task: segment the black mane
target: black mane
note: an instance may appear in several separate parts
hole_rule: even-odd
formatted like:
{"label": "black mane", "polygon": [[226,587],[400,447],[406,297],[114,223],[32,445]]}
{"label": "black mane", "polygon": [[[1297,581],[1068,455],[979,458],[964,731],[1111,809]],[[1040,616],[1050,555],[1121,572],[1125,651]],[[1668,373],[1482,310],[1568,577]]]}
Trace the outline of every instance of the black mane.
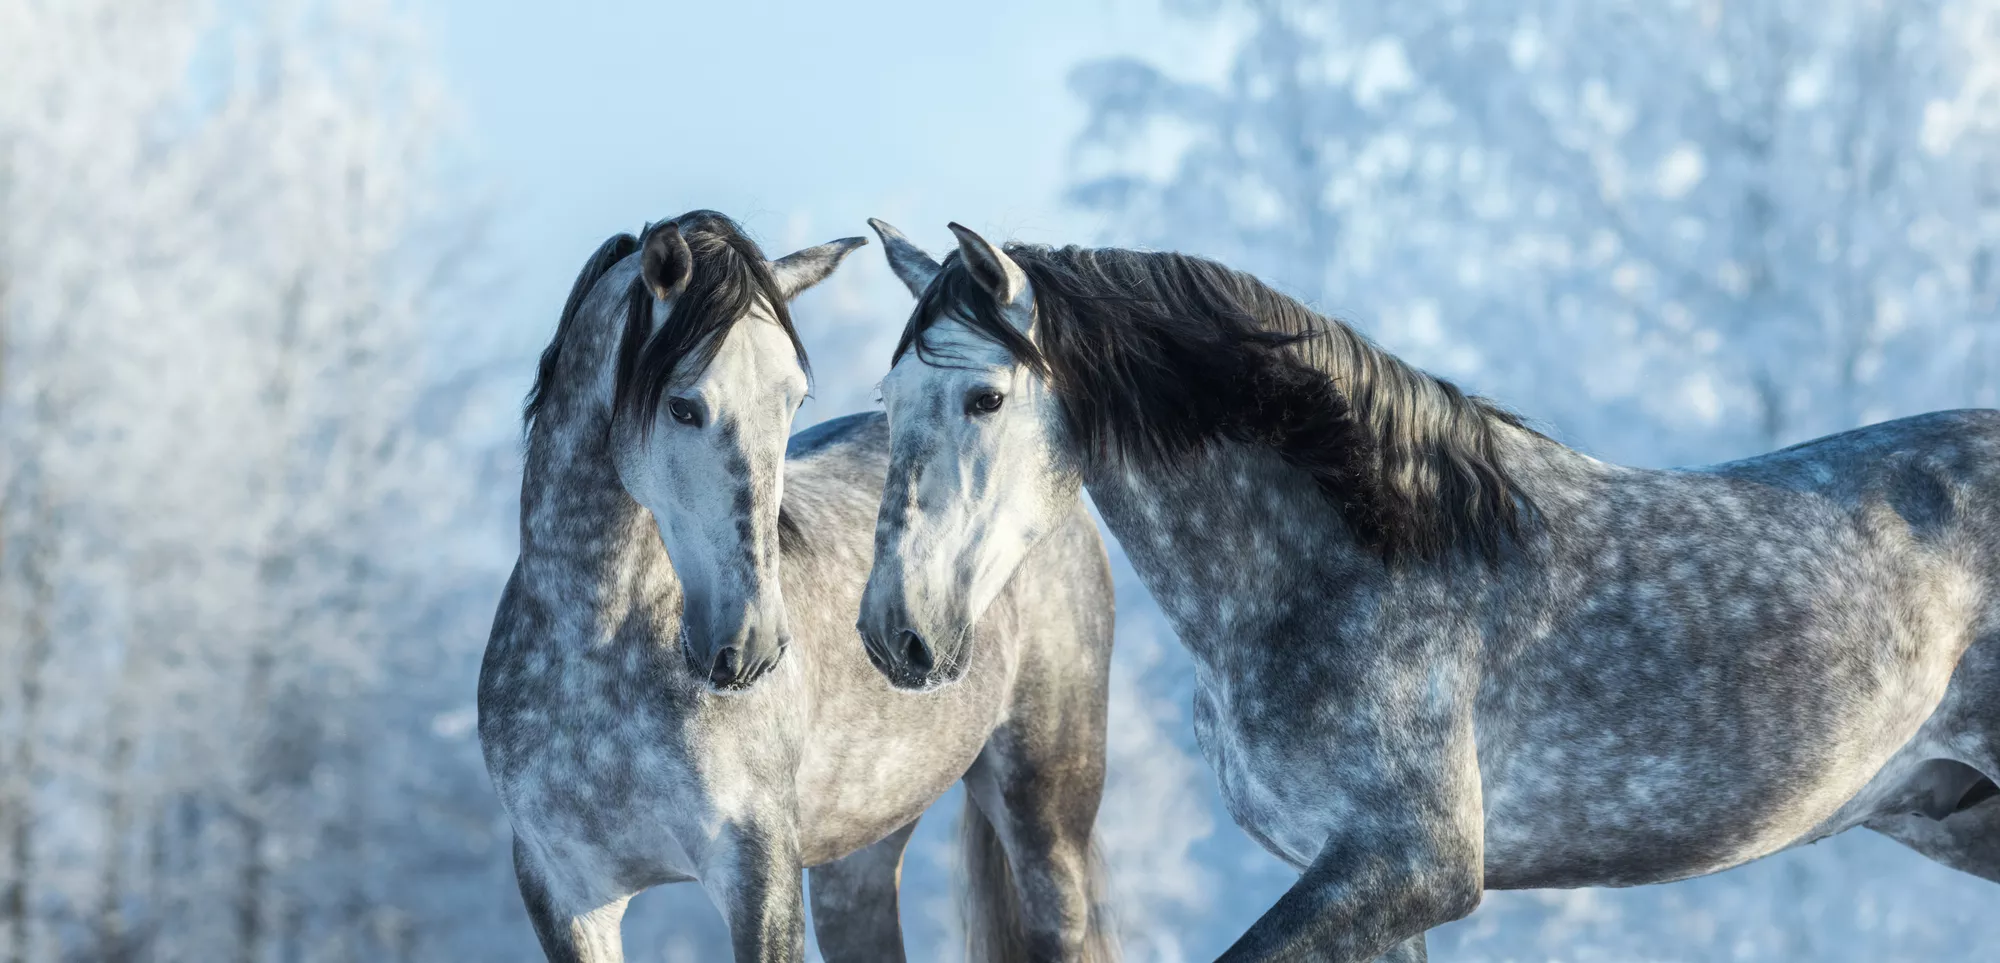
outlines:
{"label": "black mane", "polygon": [[746,236],[733,220],[715,211],[695,210],[673,219],[693,258],[692,276],[657,331],[652,330],[653,297],[642,278],[635,277],[627,296],[627,322],[619,350],[614,409],[637,418],[650,431],[667,390],[677,379],[697,374],[710,363],[729,329],[762,301],[791,342],[801,366],[810,377],[810,365],[783,296],[758,245]]}
{"label": "black mane", "polygon": [[603,275],[619,262],[639,249],[639,239],[631,234],[620,233],[604,241],[583,267],[574,282],[563,309],[555,334],[540,356],[536,378],[524,402],[523,415],[524,430],[534,422],[547,398],[547,392],[555,377],[561,356],[561,349],[586,297]]}
{"label": "black mane", "polygon": [[920,299],[895,351],[896,359],[912,348],[927,356],[924,332],[944,316],[958,319],[1005,348],[1051,383],[1078,449],[1089,459],[1136,459],[1167,466],[1219,439],[1267,447],[1312,476],[1360,541],[1388,558],[1435,559],[1467,549],[1492,560],[1535,510],[1495,455],[1496,426],[1522,426],[1512,414],[1388,354],[1342,323],[1326,318],[1250,276],[1205,259],[1174,253],[1010,245],[1005,249],[1031,280],[1037,314],[1033,341],[1015,329],[954,253]]}

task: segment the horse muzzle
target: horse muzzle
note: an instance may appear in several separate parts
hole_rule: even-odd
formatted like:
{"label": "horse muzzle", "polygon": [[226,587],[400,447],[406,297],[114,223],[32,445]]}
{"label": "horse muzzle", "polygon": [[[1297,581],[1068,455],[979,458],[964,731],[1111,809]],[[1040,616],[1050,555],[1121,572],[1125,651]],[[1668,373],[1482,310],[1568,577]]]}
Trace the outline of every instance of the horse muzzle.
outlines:
{"label": "horse muzzle", "polygon": [[[695,626],[683,626],[683,652],[690,674],[716,692],[739,692],[747,690],[779,666],[791,643],[791,635],[781,619],[765,627],[746,622],[731,632],[715,634],[700,632]],[[722,639],[704,644],[703,636],[711,640]]]}
{"label": "horse muzzle", "polygon": [[864,625],[856,625],[871,664],[896,688],[919,691],[933,688],[942,681],[938,676],[938,662],[935,651],[922,634],[912,628],[899,628],[891,635],[869,631]]}

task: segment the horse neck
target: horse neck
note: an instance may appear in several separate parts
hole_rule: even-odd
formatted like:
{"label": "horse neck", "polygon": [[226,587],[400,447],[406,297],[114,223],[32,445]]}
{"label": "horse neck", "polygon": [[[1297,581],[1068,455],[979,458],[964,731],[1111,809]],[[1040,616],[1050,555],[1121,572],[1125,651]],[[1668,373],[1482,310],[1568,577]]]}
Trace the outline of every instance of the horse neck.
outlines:
{"label": "horse neck", "polygon": [[[1222,442],[1171,466],[1102,464],[1087,467],[1083,479],[1106,524],[1198,663],[1213,667],[1229,661],[1247,641],[1284,622],[1296,623],[1300,606],[1316,606],[1330,613],[1347,611],[1386,583],[1384,562],[1375,549],[1358,541],[1335,507],[1309,477],[1267,449]],[[1603,468],[1598,462],[1532,432],[1502,424],[1496,434],[1497,453],[1525,494],[1540,501],[1537,491],[1570,475]],[[1455,565],[1474,578],[1484,578],[1483,561],[1471,556],[1434,564],[1446,579]],[[1333,619],[1306,619],[1318,631],[1333,633]]]}
{"label": "horse neck", "polygon": [[637,612],[678,611],[680,588],[650,513],[630,496],[617,477],[608,446],[608,412],[570,412],[555,404],[532,427],[524,468],[520,541],[522,584],[557,610],[594,623],[575,628],[598,638]]}
{"label": "horse neck", "polygon": [[1372,564],[1309,480],[1267,451],[1237,444],[1218,444],[1169,466],[1107,464],[1086,469],[1084,482],[1105,523],[1119,541],[1135,569],[1198,662],[1209,663],[1231,636],[1250,630],[1292,592],[1289,581],[1311,566]]}

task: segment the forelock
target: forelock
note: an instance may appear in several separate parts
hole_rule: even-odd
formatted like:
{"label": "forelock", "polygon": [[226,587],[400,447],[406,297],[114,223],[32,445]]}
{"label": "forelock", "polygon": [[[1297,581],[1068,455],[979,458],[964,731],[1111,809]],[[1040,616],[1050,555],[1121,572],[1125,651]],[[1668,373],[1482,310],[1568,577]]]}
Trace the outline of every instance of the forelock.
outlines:
{"label": "forelock", "polygon": [[652,322],[654,299],[641,278],[635,278],[627,295],[627,320],[620,346],[614,406],[650,430],[669,387],[700,374],[713,359],[728,331],[750,314],[765,313],[780,326],[793,348],[800,365],[810,376],[810,364],[785,302],[760,248],[731,219],[712,211],[693,211],[674,219],[694,261],[688,285],[674,300],[668,316],[655,330]]}

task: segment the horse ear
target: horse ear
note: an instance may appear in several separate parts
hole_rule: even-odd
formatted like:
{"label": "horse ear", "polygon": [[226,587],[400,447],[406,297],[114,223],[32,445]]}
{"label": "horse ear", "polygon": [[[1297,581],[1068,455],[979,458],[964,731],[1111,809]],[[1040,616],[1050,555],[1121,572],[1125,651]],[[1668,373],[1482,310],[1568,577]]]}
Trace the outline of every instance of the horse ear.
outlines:
{"label": "horse ear", "polygon": [[954,222],[948,225],[958,239],[961,256],[974,280],[1002,305],[1012,305],[1026,292],[1028,284],[1026,275],[1014,261],[1001,250],[974,232]]}
{"label": "horse ear", "polygon": [[675,221],[670,221],[656,226],[647,233],[642,252],[641,273],[644,282],[656,299],[666,300],[679,294],[686,286],[692,274],[692,254]]}
{"label": "horse ear", "polygon": [[866,237],[849,237],[804,249],[771,262],[769,266],[782,297],[787,301],[827,278],[851,251],[867,243]]}
{"label": "horse ear", "polygon": [[901,280],[914,296],[920,297],[942,267],[938,262],[911,242],[899,231],[882,220],[872,218],[867,222],[883,241],[887,260],[892,271]]}

